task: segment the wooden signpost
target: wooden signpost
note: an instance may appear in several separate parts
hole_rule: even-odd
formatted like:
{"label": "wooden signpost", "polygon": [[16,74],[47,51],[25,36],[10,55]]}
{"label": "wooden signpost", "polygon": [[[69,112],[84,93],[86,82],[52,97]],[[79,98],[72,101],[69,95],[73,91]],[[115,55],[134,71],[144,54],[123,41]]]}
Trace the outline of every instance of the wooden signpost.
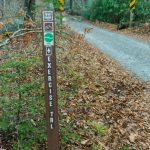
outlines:
{"label": "wooden signpost", "polygon": [[54,12],[52,11],[43,11],[42,16],[43,14],[43,59],[44,65],[45,83],[45,91],[46,109],[46,117],[47,123],[48,141],[48,150],[58,150],[60,149],[59,144],[59,134],[58,117],[58,113],[57,94],[57,90],[56,71],[56,62],[55,43],[55,35],[54,16]]}

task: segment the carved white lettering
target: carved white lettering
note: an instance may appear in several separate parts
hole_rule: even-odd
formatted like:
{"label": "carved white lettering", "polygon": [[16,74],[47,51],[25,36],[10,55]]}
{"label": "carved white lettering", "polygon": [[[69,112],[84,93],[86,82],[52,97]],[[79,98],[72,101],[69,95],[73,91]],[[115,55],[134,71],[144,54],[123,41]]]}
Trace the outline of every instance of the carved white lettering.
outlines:
{"label": "carved white lettering", "polygon": [[52,89],[49,89],[49,93],[52,94]]}
{"label": "carved white lettering", "polygon": [[50,128],[53,129],[54,129],[53,124],[50,124]]}
{"label": "carved white lettering", "polygon": [[49,88],[52,88],[52,82],[49,82],[48,84]]}
{"label": "carved white lettering", "polygon": [[54,118],[50,117],[50,123],[53,123],[54,122]]}
{"label": "carved white lettering", "polygon": [[52,95],[49,95],[49,100],[52,101],[53,99]]}
{"label": "carved white lettering", "polygon": [[51,71],[52,70],[48,69],[48,75],[51,75]]}
{"label": "carved white lettering", "polygon": [[48,68],[51,68],[51,63],[48,63]]}
{"label": "carved white lettering", "polygon": [[50,76],[48,76],[48,81],[52,81],[52,77]]}
{"label": "carved white lettering", "polygon": [[54,112],[50,112],[50,115],[53,116],[54,114]]}
{"label": "carved white lettering", "polygon": [[53,107],[53,102],[51,100],[49,103],[50,107]]}
{"label": "carved white lettering", "polygon": [[46,57],[48,58],[48,62],[51,62],[51,57],[50,56]]}

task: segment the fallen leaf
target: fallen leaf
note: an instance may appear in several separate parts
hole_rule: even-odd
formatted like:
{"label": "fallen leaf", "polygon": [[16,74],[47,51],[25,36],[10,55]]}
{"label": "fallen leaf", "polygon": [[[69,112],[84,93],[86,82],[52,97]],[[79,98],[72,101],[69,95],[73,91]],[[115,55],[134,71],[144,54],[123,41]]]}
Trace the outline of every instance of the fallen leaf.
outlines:
{"label": "fallen leaf", "polygon": [[83,145],[86,145],[89,141],[89,139],[81,141],[82,146]]}
{"label": "fallen leaf", "polygon": [[133,133],[132,132],[129,136],[129,140],[132,144],[133,143],[135,142],[135,138],[137,135]]}

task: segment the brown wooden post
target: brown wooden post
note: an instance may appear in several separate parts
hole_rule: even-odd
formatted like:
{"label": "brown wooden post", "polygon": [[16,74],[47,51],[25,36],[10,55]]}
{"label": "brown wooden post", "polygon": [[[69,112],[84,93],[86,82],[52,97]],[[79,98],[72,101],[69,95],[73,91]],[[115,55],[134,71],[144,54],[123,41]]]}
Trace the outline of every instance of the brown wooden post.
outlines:
{"label": "brown wooden post", "polygon": [[59,135],[58,116],[58,112],[57,93],[57,88],[56,69],[56,62],[55,43],[55,35],[54,16],[54,12],[52,11],[43,11],[42,15],[43,17],[43,59],[44,65],[45,83],[45,91],[46,109],[46,116],[47,124],[48,142],[48,150],[58,150],[60,149],[59,140]]}

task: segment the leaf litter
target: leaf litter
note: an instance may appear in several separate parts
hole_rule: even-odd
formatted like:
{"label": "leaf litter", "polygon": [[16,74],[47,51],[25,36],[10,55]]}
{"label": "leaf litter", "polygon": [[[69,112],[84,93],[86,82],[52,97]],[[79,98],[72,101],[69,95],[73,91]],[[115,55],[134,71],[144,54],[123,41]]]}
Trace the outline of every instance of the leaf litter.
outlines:
{"label": "leaf litter", "polygon": [[[57,38],[59,45],[57,49],[58,79],[58,93],[65,93],[62,98],[62,94],[60,94],[59,99],[61,99],[62,106],[60,109],[61,119],[61,127],[65,127],[70,121],[72,125],[70,129],[82,138],[78,141],[72,140],[62,147],[62,149],[69,150],[93,150],[92,146],[96,144],[104,149],[115,150],[120,150],[124,146],[128,145],[130,149],[139,150],[150,150],[150,119],[149,88],[147,83],[138,79],[133,75],[125,70],[113,60],[94,48],[84,40],[83,36],[70,31],[63,30]],[[105,135],[102,136],[90,125],[93,121],[107,128]]]}
{"label": "leaf litter", "polygon": [[[138,79],[123,69],[113,60],[104,55],[104,54],[87,43],[84,39],[84,35],[80,35],[73,32],[66,28],[61,31],[57,32],[57,57],[58,87],[59,109],[60,118],[61,148],[63,150],[122,150],[122,147],[128,146],[134,150],[150,150],[150,106],[149,102],[150,98],[150,88],[149,84]],[[46,147],[44,143],[42,149]],[[1,56],[3,55],[3,51],[1,51]],[[40,74],[38,78],[42,78]]]}

